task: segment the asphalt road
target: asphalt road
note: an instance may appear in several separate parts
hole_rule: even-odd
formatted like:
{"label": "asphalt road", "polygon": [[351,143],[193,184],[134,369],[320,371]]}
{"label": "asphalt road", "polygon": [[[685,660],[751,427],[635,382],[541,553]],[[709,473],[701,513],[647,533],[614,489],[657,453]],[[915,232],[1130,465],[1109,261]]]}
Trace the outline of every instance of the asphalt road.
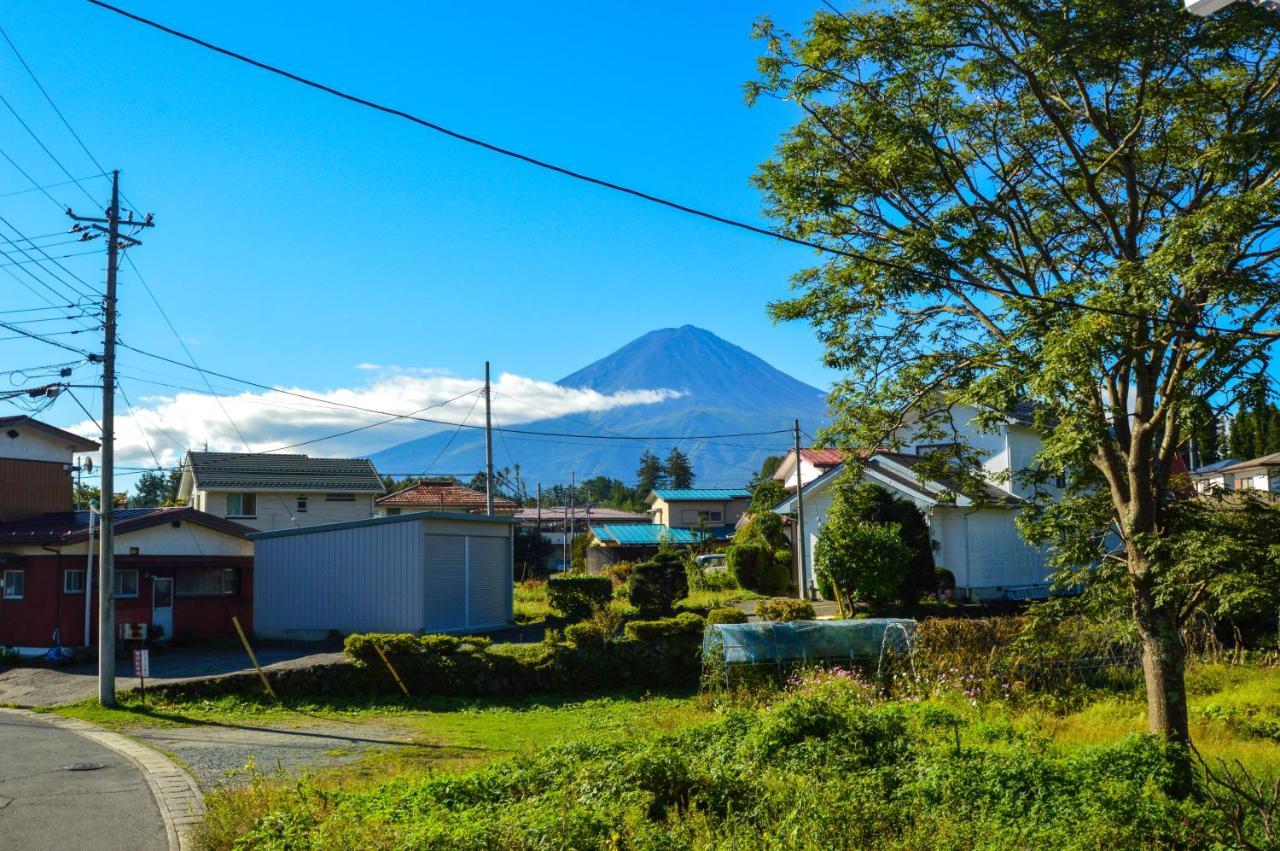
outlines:
{"label": "asphalt road", "polygon": [[[163,851],[169,847],[164,823],[143,774],[127,758],[78,734],[32,719],[5,713],[0,714],[0,847],[29,850],[82,848]],[[94,770],[67,770],[74,765],[101,765]]]}

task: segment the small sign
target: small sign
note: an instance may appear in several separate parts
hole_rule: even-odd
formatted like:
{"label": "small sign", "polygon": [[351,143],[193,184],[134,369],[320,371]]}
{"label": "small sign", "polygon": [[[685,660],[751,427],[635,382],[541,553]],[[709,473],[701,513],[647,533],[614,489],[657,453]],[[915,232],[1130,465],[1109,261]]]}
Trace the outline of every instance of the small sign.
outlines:
{"label": "small sign", "polygon": [[137,649],[133,651],[133,659],[134,675],[142,679],[150,677],[149,666],[149,650],[143,649]]}
{"label": "small sign", "polygon": [[147,624],[143,623],[123,623],[119,625],[122,640],[131,640],[142,641],[147,638]]}

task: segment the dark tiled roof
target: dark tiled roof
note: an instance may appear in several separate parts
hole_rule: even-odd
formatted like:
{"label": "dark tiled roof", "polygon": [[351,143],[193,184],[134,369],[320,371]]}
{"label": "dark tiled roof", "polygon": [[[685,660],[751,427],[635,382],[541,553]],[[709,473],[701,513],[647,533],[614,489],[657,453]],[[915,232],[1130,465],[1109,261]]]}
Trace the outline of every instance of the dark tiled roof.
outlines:
{"label": "dark tiled roof", "polygon": [[187,458],[197,486],[202,489],[293,490],[382,493],[385,487],[372,463],[366,459],[316,458],[293,454],[188,452]]}
{"label": "dark tiled roof", "polygon": [[0,417],[0,433],[14,428],[23,427],[36,429],[72,445],[78,451],[93,451],[101,448],[98,443],[78,435],[36,420],[28,416],[11,416],[7,417]]}
{"label": "dark tiled roof", "polygon": [[[0,546],[62,545],[76,543],[88,538],[89,511],[78,511],[46,514],[0,525]],[[193,523],[240,537],[246,537],[252,528],[188,507],[169,507],[165,508],[148,508],[116,509],[113,513],[113,528],[118,535],[166,523],[183,521]]]}
{"label": "dark tiled roof", "polygon": [[[414,507],[425,507],[443,510],[483,511],[488,506],[485,493],[451,482],[423,482],[376,499],[378,506],[387,507],[407,506]],[[514,501],[495,495],[494,500],[494,511],[514,512],[521,507]]]}
{"label": "dark tiled roof", "polygon": [[[915,466],[923,460],[923,456],[878,450],[867,459],[873,463],[877,457],[882,457],[914,471]],[[996,502],[1017,503],[1023,500],[987,482],[984,486],[987,498]],[[906,479],[877,464],[878,471],[917,490],[921,488],[919,479]],[[944,478],[929,480],[957,493],[962,493],[957,482]]]}

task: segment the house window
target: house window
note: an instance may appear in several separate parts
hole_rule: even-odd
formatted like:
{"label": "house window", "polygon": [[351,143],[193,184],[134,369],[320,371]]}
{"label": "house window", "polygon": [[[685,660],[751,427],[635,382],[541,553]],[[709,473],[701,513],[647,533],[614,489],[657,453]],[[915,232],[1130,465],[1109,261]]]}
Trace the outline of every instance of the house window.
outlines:
{"label": "house window", "polygon": [[256,518],[256,493],[228,493],[226,497],[226,516],[230,518]]}
{"label": "house window", "polygon": [[85,570],[66,570],[64,573],[64,594],[82,594],[85,590]]}
{"label": "house window", "polygon": [[356,495],[349,493],[327,493],[325,496],[325,502],[354,502],[356,499]]}
{"label": "house window", "polygon": [[24,572],[21,570],[6,570],[3,574],[3,597],[6,599],[22,599],[24,595]]}
{"label": "house window", "polygon": [[401,509],[397,507],[393,507],[387,509],[388,516],[397,516],[401,514]]}
{"label": "house window", "polygon": [[139,596],[139,577],[137,569],[126,569],[114,571],[114,593],[116,597],[125,598],[135,598]]}
{"label": "house window", "polygon": [[297,504],[296,511],[298,513],[307,513],[307,495],[298,495],[296,503]]}
{"label": "house window", "polygon": [[681,514],[682,518],[682,522],[690,524],[703,523],[719,523],[723,522],[723,511],[717,511],[684,509]]}
{"label": "house window", "polygon": [[176,571],[176,595],[180,597],[213,596],[233,596],[239,594],[239,572],[233,568],[197,568]]}

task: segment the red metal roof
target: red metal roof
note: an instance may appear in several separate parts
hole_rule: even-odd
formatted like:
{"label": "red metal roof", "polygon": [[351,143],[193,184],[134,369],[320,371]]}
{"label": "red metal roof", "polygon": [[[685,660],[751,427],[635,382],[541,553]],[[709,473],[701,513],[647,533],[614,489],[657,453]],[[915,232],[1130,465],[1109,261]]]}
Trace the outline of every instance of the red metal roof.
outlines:
{"label": "red metal roof", "polygon": [[[486,494],[455,483],[445,482],[423,482],[376,499],[378,506],[393,507],[403,506],[422,507],[440,510],[482,511],[486,509]],[[521,507],[514,501],[494,495],[494,511],[513,512]]]}
{"label": "red metal roof", "polygon": [[[41,515],[23,520],[0,524],[0,546],[35,545],[67,545],[87,539],[89,519],[88,510]],[[188,507],[114,509],[113,514],[113,529],[117,535],[166,523],[190,522],[244,539],[252,529],[239,523]]]}
{"label": "red metal roof", "polygon": [[827,468],[836,466],[845,459],[846,454],[843,450],[827,448],[823,449],[813,448],[802,448],[800,451],[803,458],[815,466]]}

